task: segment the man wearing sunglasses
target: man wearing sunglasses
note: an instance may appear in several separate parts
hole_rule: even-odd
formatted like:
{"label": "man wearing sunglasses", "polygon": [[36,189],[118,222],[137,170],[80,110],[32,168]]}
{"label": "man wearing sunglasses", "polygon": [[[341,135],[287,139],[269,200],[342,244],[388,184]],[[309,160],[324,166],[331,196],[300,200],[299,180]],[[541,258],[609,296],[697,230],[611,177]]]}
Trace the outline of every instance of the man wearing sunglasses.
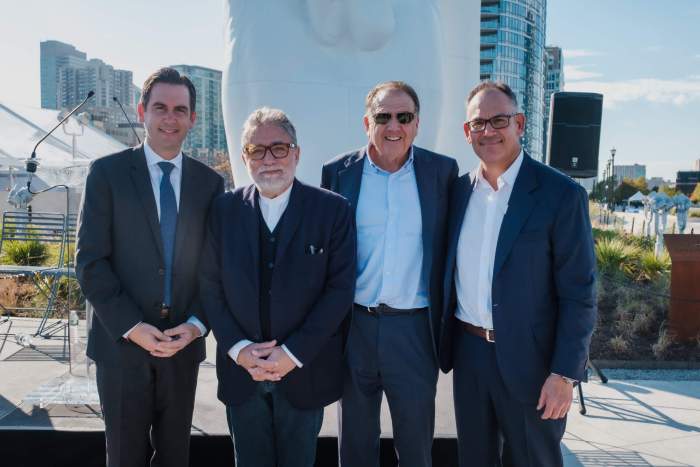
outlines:
{"label": "man wearing sunglasses", "polygon": [[590,340],[596,319],[594,284],[595,261],[586,192],[570,178],[530,158],[522,149],[519,141],[525,130],[525,116],[518,111],[516,96],[506,84],[486,81],[478,85],[469,94],[464,132],[481,162],[474,171],[459,178],[451,191],[444,297],[444,323],[440,341],[440,364],[445,373],[453,368],[454,399],[458,436],[459,466],[562,466],[560,447],[575,382],[584,380]]}
{"label": "man wearing sunglasses", "polygon": [[300,153],[293,124],[281,110],[262,108],[253,112],[245,122],[242,135],[243,160],[254,183],[218,197],[212,207],[200,278],[202,303],[217,341],[218,398],[226,405],[228,421],[235,448],[236,467],[313,467],[315,458],[317,437],[321,427],[324,406],[338,400],[342,389],[342,352],[344,341],[341,325],[352,304],[355,266],[355,235],[351,210],[346,200],[336,194],[300,183],[294,177]]}
{"label": "man wearing sunglasses", "polygon": [[419,101],[415,90],[404,82],[392,81],[378,84],[367,94],[363,124],[369,140],[366,147],[338,156],[323,166],[322,186],[341,194],[348,199],[355,211],[358,247],[356,285],[351,325],[346,350],[348,369],[339,411],[339,454],[342,467],[379,466],[380,412],[382,393],[386,395],[392,418],[394,444],[401,466],[430,467],[434,420],[434,403],[438,373],[436,343],[441,308],[439,297],[445,242],[448,188],[459,172],[454,159],[413,146],[419,123]]}

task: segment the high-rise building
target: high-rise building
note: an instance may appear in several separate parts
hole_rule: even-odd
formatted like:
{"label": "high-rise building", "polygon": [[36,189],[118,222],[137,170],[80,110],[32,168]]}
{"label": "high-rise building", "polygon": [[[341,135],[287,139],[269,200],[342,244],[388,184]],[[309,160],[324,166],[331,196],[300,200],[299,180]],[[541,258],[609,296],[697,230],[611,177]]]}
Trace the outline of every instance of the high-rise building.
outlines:
{"label": "high-rise building", "polygon": [[700,159],[698,159],[694,161],[693,168],[694,171],[700,171]]}
{"label": "high-rise building", "polygon": [[617,184],[621,183],[625,179],[630,179],[634,180],[640,177],[646,178],[646,165],[634,164],[632,165],[615,165],[613,171],[615,179]]}
{"label": "high-rise building", "polygon": [[41,103],[41,108],[54,109],[61,109],[58,103],[59,83],[59,76],[61,68],[76,66],[85,62],[86,58],[86,54],[78,50],[72,45],[57,41],[49,40],[40,43],[40,61]]}
{"label": "high-rise building", "polygon": [[189,133],[182,147],[196,157],[209,159],[216,152],[227,152],[227,145],[223,119],[221,91],[222,71],[191,65],[173,65],[172,67],[192,81],[196,90],[196,109],[197,119],[194,127]]}
{"label": "high-rise building", "polygon": [[548,46],[546,49],[545,80],[544,105],[543,134],[543,157],[546,157],[547,151],[547,143],[548,137],[551,94],[561,91],[564,87],[564,78],[562,50],[560,47]]}
{"label": "high-rise building", "polygon": [[86,54],[78,50],[72,45],[56,41],[46,41],[40,43],[41,77],[41,99],[43,108],[60,109],[73,109],[92,91],[96,93],[83,109],[91,115],[93,125],[100,128],[123,143],[129,145],[136,144],[136,140],[118,105],[112,98],[116,97],[120,101],[132,122],[136,121],[136,104],[133,86],[133,75],[131,71],[117,69],[101,60],[94,58],[88,60]]}
{"label": "high-rise building", "polygon": [[683,193],[687,196],[690,196],[693,192],[697,184],[700,183],[700,171],[678,171],[677,173],[675,186],[677,190]]}
{"label": "high-rise building", "polygon": [[545,69],[545,40],[546,0],[481,0],[480,73],[480,78],[503,81],[511,87],[517,96],[521,109],[527,117],[527,121],[523,144],[524,149],[535,159],[543,160],[543,140]]}

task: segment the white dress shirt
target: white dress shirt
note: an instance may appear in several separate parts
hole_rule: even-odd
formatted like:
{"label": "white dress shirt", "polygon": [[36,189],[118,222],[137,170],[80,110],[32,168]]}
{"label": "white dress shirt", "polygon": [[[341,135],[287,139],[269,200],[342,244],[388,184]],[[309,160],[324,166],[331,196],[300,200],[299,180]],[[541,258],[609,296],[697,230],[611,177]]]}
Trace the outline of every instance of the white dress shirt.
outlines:
{"label": "white dress shirt", "polygon": [[[259,203],[261,212],[268,229],[273,232],[288,205],[293,184],[275,198],[268,198],[259,193]],[[228,353],[235,363],[241,350],[254,342],[244,339],[235,344]],[[292,360],[296,366],[301,368],[303,365],[291,352],[283,343],[282,348]]]}
{"label": "white dress shirt", "polygon": [[460,320],[487,329],[493,329],[492,309],[492,280],[496,249],[501,225],[506,212],[513,187],[524,157],[522,150],[513,163],[497,180],[497,190],[493,189],[483,176],[483,169],[480,165],[470,173],[471,180],[476,180],[461,227],[457,248],[455,280],[457,301],[456,317]]}
{"label": "white dress shirt", "polygon": [[[167,160],[160,156],[145,142],[143,146],[148,170],[154,195],[158,218],[160,222],[160,185],[163,174],[162,170],[158,164],[160,162],[171,162],[174,166],[170,173],[170,181],[174,191],[178,210],[179,206],[181,187],[183,155],[181,150],[175,158]],[[193,316],[186,321],[196,326],[199,330],[202,336],[206,333],[207,329],[200,320]],[[128,330],[123,336],[126,339],[133,329],[141,322]]]}

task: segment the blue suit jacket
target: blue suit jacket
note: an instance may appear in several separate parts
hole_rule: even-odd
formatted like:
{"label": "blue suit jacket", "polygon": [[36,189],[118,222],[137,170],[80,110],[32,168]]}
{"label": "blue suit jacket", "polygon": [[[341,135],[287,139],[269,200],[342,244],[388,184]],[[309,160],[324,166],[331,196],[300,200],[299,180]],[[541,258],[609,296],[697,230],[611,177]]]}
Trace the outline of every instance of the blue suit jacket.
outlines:
{"label": "blue suit jacket", "polygon": [[[516,179],[498,237],[492,281],[492,305],[496,355],[502,377],[517,399],[529,403],[536,402],[545,379],[552,372],[578,380],[584,380],[590,340],[596,322],[595,279],[595,260],[586,191],[565,175],[532,159],[526,154]],[[459,235],[473,185],[467,174],[456,181],[451,191],[447,257],[443,288],[445,296],[440,343],[440,363],[443,371],[448,372],[453,366],[452,342],[455,325],[456,298],[454,280]]]}
{"label": "blue suit jacket", "polygon": [[[433,341],[433,350],[437,358],[437,342],[441,305],[441,291],[445,249],[449,187],[458,176],[458,167],[455,159],[414,146],[414,167],[420,202],[422,225],[423,258],[422,275],[429,280],[429,288],[431,334]],[[338,156],[323,165],[321,186],[340,194],[350,201],[354,213],[359,198],[366,147]]]}
{"label": "blue suit jacket", "polygon": [[[336,194],[295,181],[277,238],[276,256],[270,293],[271,335],[280,345],[284,344],[304,366],[293,370],[279,383],[291,404],[301,408],[319,408],[340,398],[342,387],[342,360],[344,337],[341,324],[352,307],[355,277],[355,231],[351,211],[346,200]],[[233,362],[227,353],[240,340],[262,341],[259,313],[259,271],[260,265],[258,197],[254,186],[250,185],[219,196],[213,203],[200,270],[200,290],[201,302],[217,342],[218,398],[227,405],[236,405],[245,401],[254,391],[255,383],[245,369]],[[310,246],[323,250],[311,255]]]}

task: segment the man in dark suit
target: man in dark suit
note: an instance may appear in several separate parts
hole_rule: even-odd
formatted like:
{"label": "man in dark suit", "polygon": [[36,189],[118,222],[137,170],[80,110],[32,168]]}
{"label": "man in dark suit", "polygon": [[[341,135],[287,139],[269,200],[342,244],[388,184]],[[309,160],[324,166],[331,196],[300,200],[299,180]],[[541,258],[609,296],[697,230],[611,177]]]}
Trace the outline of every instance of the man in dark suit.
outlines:
{"label": "man in dark suit", "polygon": [[77,239],[77,276],[85,296],[94,306],[95,318],[89,332],[88,355],[96,361],[98,387],[105,425],[108,466],[143,466],[150,455],[152,465],[189,466],[189,439],[199,363],[205,358],[205,344],[199,337],[207,331],[198,298],[197,278],[200,250],[204,241],[206,218],[211,201],[223,190],[223,179],[206,166],[182,154],[181,145],[195,121],[195,87],[174,69],[164,68],[151,75],[144,84],[138,114],[146,129],[145,144],[94,161],[89,170],[81,206]]}
{"label": "man in dark suit", "polygon": [[351,211],[346,200],[336,194],[300,183],[294,176],[300,153],[294,126],[281,110],[262,108],[253,112],[245,123],[242,135],[243,160],[254,183],[217,198],[213,204],[200,278],[202,303],[217,341],[218,398],[225,404],[236,455],[236,467],[310,467],[314,465],[317,437],[321,427],[324,406],[336,401],[341,396],[342,382],[343,322],[352,305],[355,264],[355,235]]}
{"label": "man in dark suit", "polygon": [[339,413],[339,446],[340,462],[343,467],[379,466],[380,406],[383,392],[386,396],[391,413],[395,447],[401,466],[430,466],[435,412],[434,402],[438,372],[436,342],[440,313],[440,295],[445,243],[448,190],[459,171],[454,159],[413,146],[419,123],[419,101],[415,90],[403,82],[391,81],[378,84],[367,95],[363,122],[369,140],[367,147],[339,156],[324,165],[321,185],[347,197],[355,212],[358,247],[354,304],[346,354],[348,368]]}
{"label": "man in dark suit", "polygon": [[506,84],[486,81],[472,90],[467,101],[467,121],[464,126],[466,136],[481,162],[472,173],[458,178],[451,191],[446,272],[444,283],[445,304],[440,344],[441,368],[446,372],[453,368],[454,397],[459,445],[459,466],[551,466],[562,465],[560,444],[565,428],[566,415],[572,401],[573,384],[585,378],[589,346],[596,316],[594,287],[595,263],[586,192],[570,178],[532,159],[521,149],[519,141],[525,129],[525,116],[517,110],[517,98]]}

